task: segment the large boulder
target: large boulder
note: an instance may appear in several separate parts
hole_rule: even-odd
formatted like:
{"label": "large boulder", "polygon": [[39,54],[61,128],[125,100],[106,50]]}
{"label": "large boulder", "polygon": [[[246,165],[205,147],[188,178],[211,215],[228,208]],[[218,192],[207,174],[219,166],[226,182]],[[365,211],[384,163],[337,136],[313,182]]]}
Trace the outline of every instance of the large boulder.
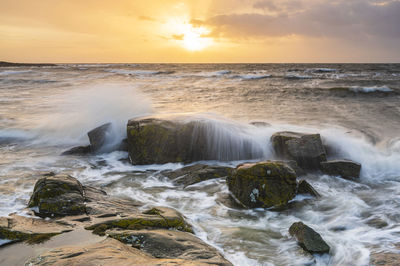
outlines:
{"label": "large boulder", "polygon": [[212,166],[201,164],[197,164],[189,166],[173,171],[169,170],[162,171],[161,174],[171,179],[174,183],[178,185],[182,185],[185,187],[207,180],[225,177],[229,175],[233,168],[228,167],[218,166]]}
{"label": "large boulder", "polygon": [[265,162],[252,163],[240,165],[228,176],[227,181],[229,189],[235,198],[244,205],[250,208],[255,208],[260,207],[264,208],[273,207],[282,207],[286,205],[288,201],[294,198],[296,193],[296,175],[292,169],[285,164],[280,162],[265,161]]}
{"label": "large boulder", "polygon": [[318,254],[329,253],[330,249],[329,245],[324,241],[320,235],[308,226],[301,222],[296,222],[291,225],[289,229],[290,235],[294,236],[299,244],[304,250],[313,254],[316,253]]}
{"label": "large boulder", "polygon": [[[206,159],[206,143],[196,145],[195,147],[191,146],[192,135],[194,128],[193,122],[185,124],[180,122],[153,118],[135,119],[129,120],[127,127],[128,150],[130,159],[133,164],[161,164],[171,162],[190,162],[196,160]],[[202,136],[200,139],[205,140]]]}
{"label": "large boulder", "polygon": [[83,187],[77,179],[65,174],[61,174],[55,175],[54,173],[50,173],[37,181],[35,185],[33,193],[31,196],[28,206],[33,209],[36,214],[41,217],[54,217],[70,215],[78,215],[86,212],[84,193]]}
{"label": "large boulder", "polygon": [[77,146],[65,151],[60,154],[63,155],[75,155],[82,156],[86,155],[91,154],[92,150],[90,145],[86,145],[88,146]]}
{"label": "large boulder", "polygon": [[243,128],[239,126],[223,122],[215,121],[211,119],[188,119],[184,117],[174,117],[170,119],[164,119],[161,117],[144,117],[129,120],[127,127],[127,131],[128,149],[130,160],[133,164],[162,164],[170,162],[179,162],[188,163],[196,161],[209,160],[218,160],[225,161],[255,159],[263,157],[263,150],[258,143],[242,132]]}
{"label": "large boulder", "polygon": [[284,131],[286,132],[277,132],[271,136],[271,140],[274,150],[276,154],[280,159],[295,160],[300,167],[307,170],[316,170],[320,168],[320,163],[326,161],[327,158],[324,146],[323,146],[320,134],[307,134],[292,132]]}
{"label": "large boulder", "polygon": [[353,161],[347,160],[332,160],[325,162],[321,162],[321,169],[325,174],[335,176],[341,176],[341,177],[346,179],[359,178],[360,174],[361,166],[362,165],[358,163]]}

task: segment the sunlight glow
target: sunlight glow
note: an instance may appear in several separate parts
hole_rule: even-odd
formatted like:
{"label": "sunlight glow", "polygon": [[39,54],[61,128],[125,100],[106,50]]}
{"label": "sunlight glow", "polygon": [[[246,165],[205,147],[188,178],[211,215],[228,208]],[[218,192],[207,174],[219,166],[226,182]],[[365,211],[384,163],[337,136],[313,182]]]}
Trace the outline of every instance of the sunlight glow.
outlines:
{"label": "sunlight glow", "polygon": [[193,27],[192,25],[188,24],[184,32],[183,33],[184,36],[182,42],[183,40],[183,46],[188,50],[193,51],[197,51],[202,50],[208,46],[212,44],[212,39],[208,37],[203,37],[206,35],[210,33],[210,31],[203,27]]}

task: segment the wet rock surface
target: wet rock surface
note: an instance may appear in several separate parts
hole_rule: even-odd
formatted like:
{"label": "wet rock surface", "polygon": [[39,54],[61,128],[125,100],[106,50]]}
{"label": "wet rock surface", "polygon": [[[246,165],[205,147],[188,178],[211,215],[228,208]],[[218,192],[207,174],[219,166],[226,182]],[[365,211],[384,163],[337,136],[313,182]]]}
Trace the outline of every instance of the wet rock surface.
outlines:
{"label": "wet rock surface", "polygon": [[358,163],[350,160],[332,160],[325,162],[321,162],[321,169],[323,173],[334,176],[340,176],[343,178],[348,179],[359,178],[361,169],[361,164]]}
{"label": "wet rock surface", "polygon": [[201,164],[197,164],[195,165],[189,166],[173,171],[168,170],[166,171],[162,171],[161,174],[171,179],[175,184],[179,185],[183,185],[184,187],[192,185],[203,181],[212,179],[217,178],[222,178],[228,176],[233,169],[229,167],[216,166],[212,166]]}
{"label": "wet rock surface", "polygon": [[215,249],[207,245],[202,241],[193,235],[177,231],[165,230],[141,230],[139,231],[127,230],[125,231],[109,231],[109,236],[147,253],[157,258],[175,258],[189,260],[198,263],[203,263],[219,265],[230,265]]}
{"label": "wet rock surface", "polygon": [[111,133],[111,129],[112,125],[111,123],[106,123],[92,130],[87,133],[89,139],[91,150],[94,154],[98,152],[103,148],[107,141],[109,141]]}
{"label": "wet rock surface", "polygon": [[[90,230],[95,234],[102,236],[110,236],[105,239],[101,238],[97,241],[71,247],[65,246],[49,249],[43,249],[37,252],[35,257],[31,258],[26,262],[30,265],[107,265],[111,264],[120,265],[136,265],[140,263],[147,265],[165,264],[178,265],[231,265],[218,251],[194,236],[192,227],[186,220],[184,216],[174,209],[163,207],[153,207],[143,211],[139,202],[111,197],[102,190],[92,187],[82,186],[80,182],[69,175],[49,173],[37,181],[29,204],[31,208],[35,209],[35,214],[44,217],[51,217],[46,220],[38,218],[23,217],[16,215],[0,218],[0,238],[3,244],[8,244],[24,241],[30,244],[40,243],[48,240],[54,236],[71,231]],[[142,242],[134,248],[127,246],[135,244],[127,240],[136,237],[147,240]],[[80,211],[76,212],[74,206],[76,205]],[[53,206],[49,209],[46,204]],[[80,206],[85,207],[82,212]]]}
{"label": "wet rock surface", "polygon": [[308,170],[318,170],[320,167],[320,163],[327,160],[325,149],[322,143],[321,139],[320,134],[306,134],[295,132],[283,131],[285,132],[277,132],[271,136],[271,142],[273,146],[275,152],[278,157],[282,159],[292,160],[296,161],[299,166],[303,169]]}
{"label": "wet rock surface", "polygon": [[11,243],[16,242],[25,241],[30,244],[40,243],[47,240],[56,235],[73,230],[73,226],[72,225],[49,222],[42,219],[38,219],[30,218],[13,214],[8,217],[0,217],[0,239],[7,240],[5,243]]}
{"label": "wet rock surface", "polygon": [[263,162],[239,165],[227,178],[227,182],[229,189],[236,199],[249,208],[255,208],[260,207],[264,208],[273,207],[283,207],[295,196],[296,190],[296,176],[293,170],[283,163],[268,161]]}
{"label": "wet rock surface", "polygon": [[321,196],[306,180],[300,180],[297,189],[297,194],[307,194],[319,198],[317,197],[321,197]]}
{"label": "wet rock surface", "polygon": [[296,222],[291,225],[289,229],[290,235],[294,236],[301,247],[306,251],[312,254],[316,253],[318,254],[329,253],[330,248],[326,242],[322,239],[321,235],[314,231],[313,229],[301,222]]}

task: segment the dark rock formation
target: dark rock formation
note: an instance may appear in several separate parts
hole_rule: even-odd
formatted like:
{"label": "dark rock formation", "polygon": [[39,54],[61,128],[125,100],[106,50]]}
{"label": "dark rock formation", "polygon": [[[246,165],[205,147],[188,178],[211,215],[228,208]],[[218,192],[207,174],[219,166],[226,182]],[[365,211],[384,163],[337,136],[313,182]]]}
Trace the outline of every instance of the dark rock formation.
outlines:
{"label": "dark rock formation", "polygon": [[160,172],[165,176],[173,180],[174,184],[182,185],[185,187],[193,184],[207,180],[216,178],[220,178],[228,176],[232,170],[232,168],[219,166],[212,166],[200,164],[189,166],[173,171],[168,170]]}
{"label": "dark rock formation", "polygon": [[323,240],[321,236],[311,228],[301,222],[296,222],[291,225],[289,229],[289,233],[296,238],[298,243],[304,250],[313,254],[316,253],[321,254],[325,253],[329,253],[330,249],[327,243]]}
{"label": "dark rock formation", "polygon": [[34,190],[29,202],[29,207],[36,208],[34,211],[38,216],[47,217],[74,215],[82,214],[86,212],[86,208],[84,202],[85,201],[83,188],[80,182],[76,179],[68,175],[62,174],[58,175],[52,175],[46,176],[38,180],[35,185]]}
{"label": "dark rock formation", "polygon": [[284,164],[279,162],[265,161],[267,162],[252,163],[241,165],[232,171],[232,174],[228,176],[227,181],[229,189],[236,199],[249,208],[254,208],[261,207],[265,208],[272,207],[283,207],[295,196],[296,190],[296,176],[293,170]]}
{"label": "dark rock formation", "polygon": [[348,160],[331,160],[333,161],[321,162],[321,170],[326,174],[334,176],[340,176],[346,179],[359,178],[361,168],[361,164]]}
{"label": "dark rock formation", "polygon": [[212,159],[206,153],[206,141],[205,136],[200,135],[194,143],[192,143],[192,137],[194,130],[194,123],[184,123],[154,118],[146,119],[133,119],[128,122],[127,128],[128,148],[130,159],[133,164],[152,164],[156,163],[161,164],[171,162],[184,162],[186,163],[198,160],[207,159]]}
{"label": "dark rock formation", "polygon": [[315,197],[320,197],[320,194],[305,180],[300,180],[297,189],[297,194],[308,194]]}
{"label": "dark rock formation", "polygon": [[87,134],[89,138],[90,144],[91,149],[93,153],[95,153],[99,152],[103,148],[107,141],[110,141],[110,137],[112,124],[110,123],[106,123],[88,132]]}
{"label": "dark rock formation", "polygon": [[326,161],[326,153],[319,134],[306,134],[294,132],[278,132],[272,135],[271,140],[274,150],[277,156],[282,159],[295,160],[300,167],[307,170],[317,170],[320,166],[320,162]]}

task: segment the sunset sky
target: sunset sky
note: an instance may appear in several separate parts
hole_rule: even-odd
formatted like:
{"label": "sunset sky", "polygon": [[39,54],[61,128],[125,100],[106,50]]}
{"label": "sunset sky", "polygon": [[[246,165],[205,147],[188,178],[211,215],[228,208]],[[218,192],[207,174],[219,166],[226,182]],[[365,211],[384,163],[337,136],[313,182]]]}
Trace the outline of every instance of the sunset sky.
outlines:
{"label": "sunset sky", "polygon": [[224,62],[381,62],[400,62],[400,0],[271,0],[178,0],[111,0],[0,0],[0,61],[69,63],[77,62],[209,62],[213,63]]}

